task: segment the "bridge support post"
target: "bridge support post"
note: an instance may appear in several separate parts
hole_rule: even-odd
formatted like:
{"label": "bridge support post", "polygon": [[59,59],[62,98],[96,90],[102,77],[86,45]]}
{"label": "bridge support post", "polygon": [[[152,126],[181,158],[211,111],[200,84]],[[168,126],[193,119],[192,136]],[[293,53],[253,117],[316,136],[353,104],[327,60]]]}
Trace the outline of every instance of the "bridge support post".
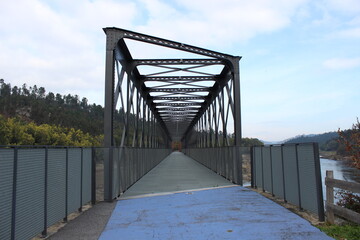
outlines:
{"label": "bridge support post", "polygon": [[115,62],[113,44],[113,37],[110,33],[107,37],[106,55],[105,72],[105,96],[104,119],[104,145],[105,149],[104,156],[104,201],[112,201],[112,187],[113,183],[112,174],[112,164],[113,160],[112,153],[113,149],[112,148],[114,144],[113,131],[114,105],[114,82]]}
{"label": "bridge support post", "polygon": [[241,58],[236,56],[232,62],[233,68],[233,80],[234,110],[234,125],[235,141],[234,143],[235,147],[234,162],[234,166],[236,174],[235,182],[240,185],[244,184],[243,183],[242,178],[242,156],[240,147],[242,135],[241,124],[241,113],[240,90],[240,77],[239,62]]}

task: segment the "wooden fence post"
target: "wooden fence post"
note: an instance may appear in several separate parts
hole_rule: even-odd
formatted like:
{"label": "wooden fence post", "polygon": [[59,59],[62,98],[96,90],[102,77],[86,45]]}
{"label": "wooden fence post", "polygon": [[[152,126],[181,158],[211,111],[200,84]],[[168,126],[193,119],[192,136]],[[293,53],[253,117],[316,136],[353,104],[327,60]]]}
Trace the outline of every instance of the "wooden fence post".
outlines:
{"label": "wooden fence post", "polygon": [[[326,184],[326,209],[327,219],[331,224],[335,224],[334,213],[331,207],[334,203],[334,191],[333,187]],[[333,179],[333,171],[326,170],[326,178]]]}

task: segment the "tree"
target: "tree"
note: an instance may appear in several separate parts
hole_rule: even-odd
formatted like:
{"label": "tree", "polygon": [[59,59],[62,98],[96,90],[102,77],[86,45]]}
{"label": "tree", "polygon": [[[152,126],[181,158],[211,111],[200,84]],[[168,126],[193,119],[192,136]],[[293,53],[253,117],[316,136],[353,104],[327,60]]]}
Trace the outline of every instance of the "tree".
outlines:
{"label": "tree", "polygon": [[360,123],[358,118],[357,117],[357,122],[353,125],[351,130],[349,131],[341,131],[339,128],[338,132],[340,137],[339,142],[345,146],[345,150],[349,155],[350,156],[352,161],[353,161],[353,166],[359,169],[360,169]]}

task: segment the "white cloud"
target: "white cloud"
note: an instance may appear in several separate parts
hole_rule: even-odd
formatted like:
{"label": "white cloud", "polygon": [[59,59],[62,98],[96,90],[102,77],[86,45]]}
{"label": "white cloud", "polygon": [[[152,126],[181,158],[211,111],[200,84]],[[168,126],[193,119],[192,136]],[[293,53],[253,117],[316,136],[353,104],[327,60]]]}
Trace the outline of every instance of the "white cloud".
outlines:
{"label": "white cloud", "polygon": [[360,1],[356,0],[328,0],[324,3],[326,4],[333,10],[342,12],[347,14],[351,13],[349,14],[359,13],[360,11]]}
{"label": "white cloud", "polygon": [[191,42],[202,45],[207,47],[221,44],[233,44],[239,41],[247,41],[258,34],[266,33],[276,31],[288,26],[291,22],[291,18],[298,7],[307,1],[300,0],[296,1],[271,1],[261,0],[249,1],[227,0],[220,1],[210,0],[197,1],[189,0],[178,0],[176,5],[171,5],[164,1],[154,0],[139,0],[146,5],[149,13],[149,20],[147,24],[138,28],[141,31],[162,36],[166,38],[177,39],[184,42]]}
{"label": "white cloud", "polygon": [[[2,1],[0,12],[0,16],[6,24],[0,24],[0,67],[1,77],[15,85],[20,85],[25,82],[30,85],[36,84],[43,86],[49,91],[57,91],[61,93],[76,93],[82,96],[87,96],[86,91],[99,91],[98,95],[102,95],[103,79],[105,35],[100,28],[111,26],[121,27],[183,42],[210,48],[215,50],[222,51],[238,41],[247,41],[258,34],[276,31],[289,25],[291,21],[291,17],[303,0],[270,2],[265,0],[245,1],[226,0],[222,1],[192,1],[188,0],[180,1],[141,0],[133,1],[96,0],[92,1],[86,0],[55,0],[51,1],[39,0]],[[89,99],[102,104],[102,97],[98,99]],[[150,49],[142,49],[137,50],[153,53]],[[241,53],[232,52],[231,54],[240,55]],[[141,22],[136,26],[135,22]]]}
{"label": "white cloud", "polygon": [[[102,104],[103,98],[103,78],[105,35],[102,30],[103,27],[119,24],[130,27],[136,13],[135,3],[123,1],[88,1],[84,0],[74,1],[63,1],[20,0],[18,1],[6,1],[1,4],[0,13],[1,19],[6,19],[6,24],[0,24],[0,67],[1,77],[13,85],[21,85],[25,83],[32,85],[44,86],[48,91],[59,92],[63,94],[70,93],[91,98],[90,101]],[[88,97],[88,91],[98,93]]]}
{"label": "white cloud", "polygon": [[349,39],[360,38],[360,27],[358,28],[354,28],[342,30],[335,33],[334,36],[340,38],[345,38]]}
{"label": "white cloud", "polygon": [[360,67],[360,57],[356,58],[334,58],[328,59],[323,62],[323,66],[326,68],[338,70],[339,69],[347,69],[356,68]]}

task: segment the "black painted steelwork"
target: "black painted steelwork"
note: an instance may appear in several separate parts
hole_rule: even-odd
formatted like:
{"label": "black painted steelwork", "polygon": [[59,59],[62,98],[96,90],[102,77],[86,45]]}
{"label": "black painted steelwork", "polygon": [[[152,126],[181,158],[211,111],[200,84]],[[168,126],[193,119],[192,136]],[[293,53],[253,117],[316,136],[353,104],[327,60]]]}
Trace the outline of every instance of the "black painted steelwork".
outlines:
{"label": "black painted steelwork", "polygon": [[[105,106],[104,141],[104,147],[143,147],[148,148],[169,147],[172,141],[181,142],[184,147],[205,147],[239,146],[241,138],[240,91],[239,63],[240,57],[217,52],[173,41],[112,27],[103,29],[106,34]],[[173,49],[180,53],[186,52],[194,54],[195,58],[143,59],[134,59],[128,45],[132,40],[144,44]],[[124,113],[121,141],[116,144],[114,140],[114,113],[118,109]],[[213,73],[214,66],[221,71]],[[146,73],[142,72],[142,67],[146,67]],[[121,103],[120,107],[116,108],[119,101]],[[135,119],[130,120],[133,115]]]}

